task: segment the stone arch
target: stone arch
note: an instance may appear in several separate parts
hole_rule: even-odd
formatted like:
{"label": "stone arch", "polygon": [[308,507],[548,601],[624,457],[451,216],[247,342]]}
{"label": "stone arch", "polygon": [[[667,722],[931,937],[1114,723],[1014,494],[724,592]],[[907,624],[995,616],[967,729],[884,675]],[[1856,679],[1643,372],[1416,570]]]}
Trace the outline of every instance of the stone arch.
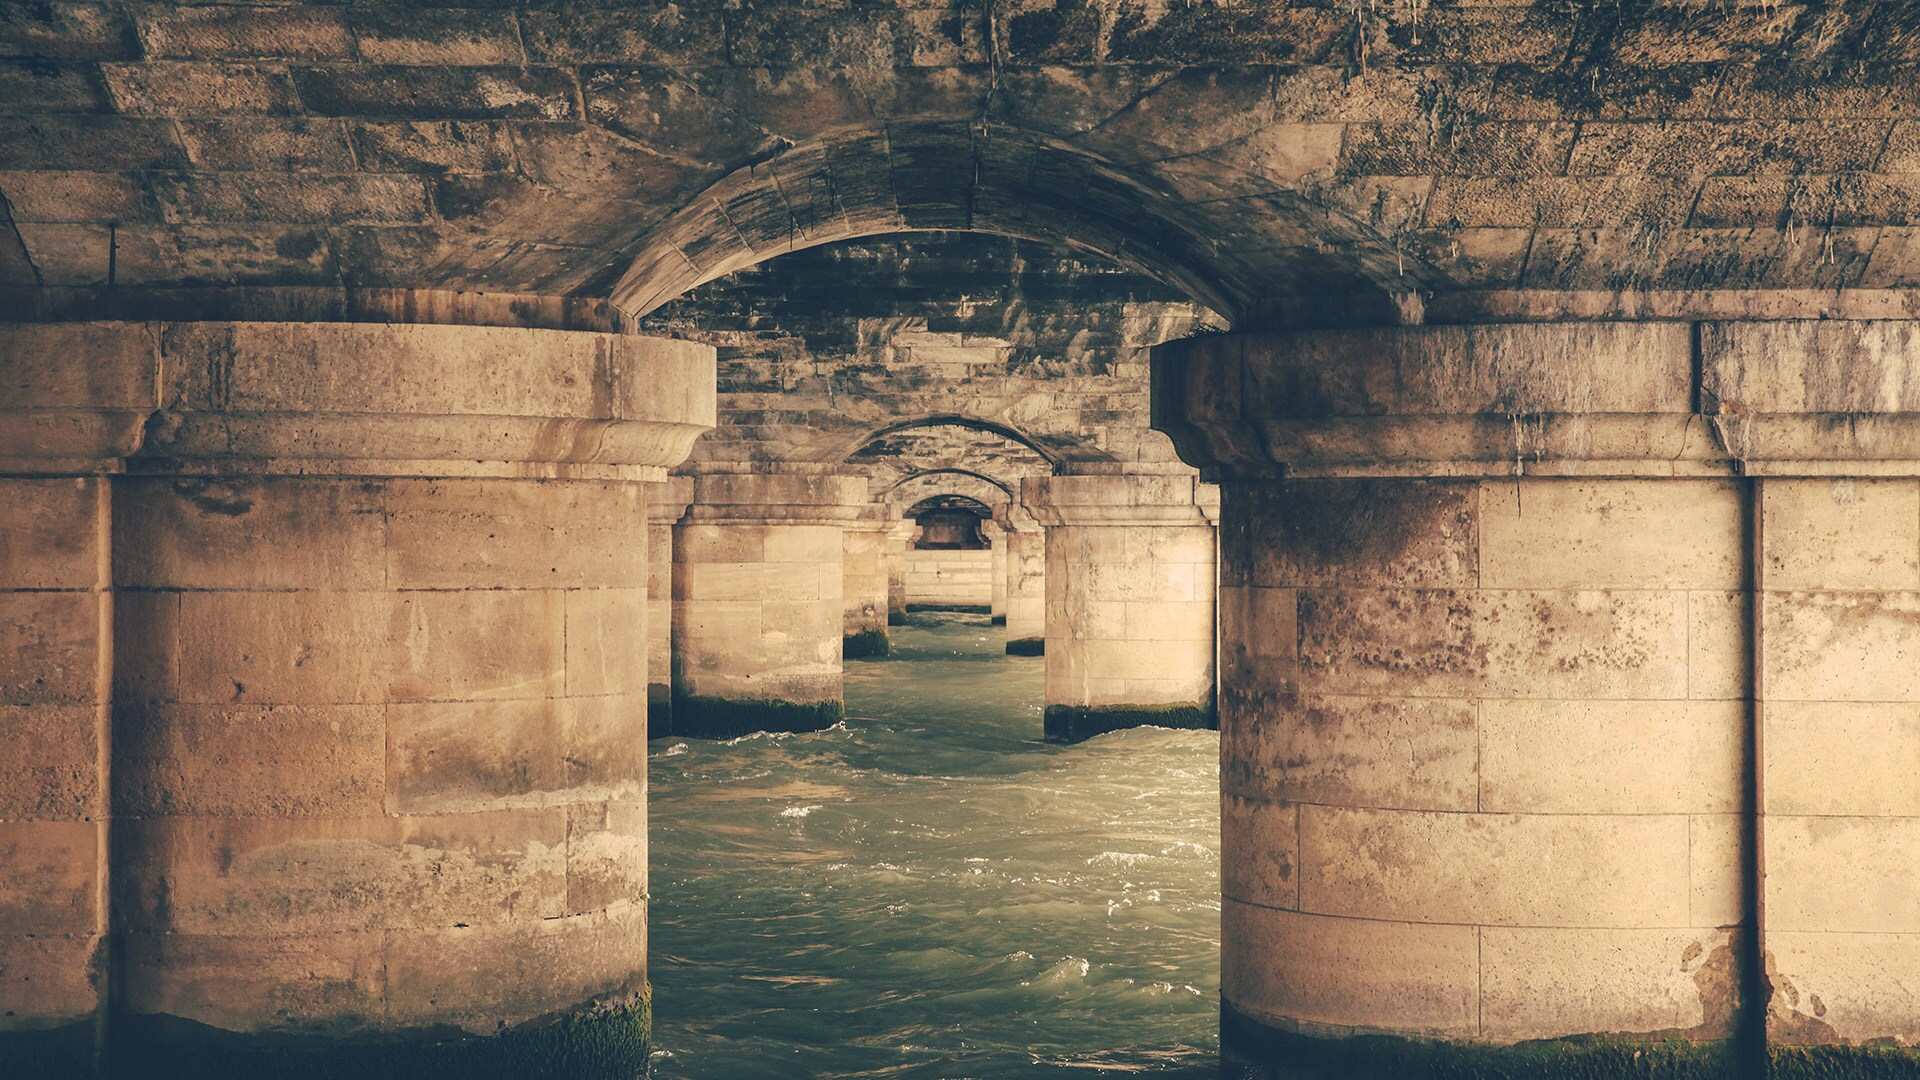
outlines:
{"label": "stone arch", "polygon": [[887,501],[898,507],[903,517],[913,516],[909,509],[929,499],[950,496],[966,498],[986,508],[986,516],[992,516],[992,508],[1017,501],[1017,493],[1012,485],[980,473],[957,469],[925,471],[906,478],[890,487],[885,494]]}
{"label": "stone arch", "polygon": [[[856,443],[839,456],[838,461],[846,462],[888,436],[917,429],[950,426],[994,435],[1018,444],[1039,456],[1049,469],[1056,471],[1070,458],[1057,447],[1050,447],[1012,426],[998,421],[959,414],[931,414],[900,420],[869,432],[859,437]],[[1107,456],[1095,450],[1081,450],[1074,456],[1080,458],[1092,456],[1101,460]]]}
{"label": "stone arch", "polygon": [[[1273,283],[1272,268],[1250,247],[1243,250],[1199,200],[1164,183],[1150,183],[1112,158],[1050,135],[979,119],[900,122],[830,133],[733,170],[645,234],[625,272],[611,289],[610,302],[636,319],[705,282],[784,253],[858,237],[900,232],[975,231],[1053,243],[1100,255],[1173,286],[1236,325],[1258,309]],[[1266,189],[1265,229],[1290,252],[1344,248],[1352,255],[1395,250],[1370,228],[1307,200]],[[1411,291],[1423,267],[1409,277],[1405,256],[1397,256],[1394,273],[1398,291]],[[1384,296],[1389,290],[1372,275],[1332,283],[1353,292],[1362,282]]]}

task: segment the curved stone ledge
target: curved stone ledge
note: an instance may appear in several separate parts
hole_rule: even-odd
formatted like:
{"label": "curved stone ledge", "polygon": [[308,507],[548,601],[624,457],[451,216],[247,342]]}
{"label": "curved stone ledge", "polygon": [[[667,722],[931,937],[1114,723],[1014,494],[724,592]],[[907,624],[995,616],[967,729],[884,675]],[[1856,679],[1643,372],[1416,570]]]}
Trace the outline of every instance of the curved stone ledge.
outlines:
{"label": "curved stone ledge", "polygon": [[865,477],[838,474],[781,472],[777,473],[716,473],[694,476],[692,504],[683,519],[686,523],[711,524],[740,523],[763,525],[820,525],[847,526],[870,518],[871,497]]}
{"label": "curved stone ledge", "polygon": [[1153,423],[1210,479],[1294,476],[1431,476],[1920,475],[1920,322],[1774,322],[1485,324],[1211,335],[1166,343],[1154,349]]}
{"label": "curved stone ledge", "polygon": [[716,422],[713,350],[694,343],[607,333],[480,326],[330,323],[100,323],[0,324],[0,384],[8,389],[0,414],[0,464],[19,472],[132,471],[385,475],[560,475],[655,479],[686,457],[694,439]]}
{"label": "curved stone ledge", "polygon": [[1219,499],[1217,488],[1199,483],[1193,475],[1132,474],[1074,475],[1023,477],[1020,502],[1040,524],[1052,526],[1205,526],[1216,516]]}

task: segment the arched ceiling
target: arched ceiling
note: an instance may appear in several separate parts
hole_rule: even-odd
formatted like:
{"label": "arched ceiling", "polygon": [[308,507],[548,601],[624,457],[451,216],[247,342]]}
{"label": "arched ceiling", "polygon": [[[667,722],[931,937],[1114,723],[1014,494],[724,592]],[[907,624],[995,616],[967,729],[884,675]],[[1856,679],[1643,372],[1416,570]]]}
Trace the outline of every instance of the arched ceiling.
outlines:
{"label": "arched ceiling", "polygon": [[1247,325],[1576,314],[1822,313],[1873,292],[1877,311],[1901,314],[1920,278],[1920,118],[1914,96],[1920,9],[1896,3],[1595,3],[1163,4],[1124,0],[961,0],[824,7],[798,0],[685,0],[647,8],[533,2],[468,9],[379,5],[3,4],[0,18],[0,309],[14,314],[204,309],[235,288],[272,293],[248,309],[261,317],[345,317],[368,306],[416,310],[386,291],[488,292],[523,298],[476,315],[472,303],[426,304],[429,316],[586,319],[551,298],[614,299],[590,317],[620,322],[698,281],[794,247],[878,231],[980,228],[1095,250],[1171,283]]}

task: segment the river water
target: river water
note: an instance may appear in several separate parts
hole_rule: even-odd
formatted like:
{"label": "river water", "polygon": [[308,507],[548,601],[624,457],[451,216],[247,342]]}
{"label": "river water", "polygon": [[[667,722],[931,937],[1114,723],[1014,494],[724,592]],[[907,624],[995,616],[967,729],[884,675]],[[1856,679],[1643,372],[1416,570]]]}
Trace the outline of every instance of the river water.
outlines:
{"label": "river water", "polygon": [[654,1077],[664,1080],[747,1080],[751,1078],[1026,1078],[1138,1073],[1160,1077],[1217,1078],[1219,875],[1216,733],[1134,729],[1065,748],[1040,742],[1043,659],[1004,656],[1002,631],[980,616],[920,615],[895,630],[892,658],[847,663],[845,725],[810,735],[754,736],[725,743],[667,739],[651,744],[651,969],[655,1006]]}

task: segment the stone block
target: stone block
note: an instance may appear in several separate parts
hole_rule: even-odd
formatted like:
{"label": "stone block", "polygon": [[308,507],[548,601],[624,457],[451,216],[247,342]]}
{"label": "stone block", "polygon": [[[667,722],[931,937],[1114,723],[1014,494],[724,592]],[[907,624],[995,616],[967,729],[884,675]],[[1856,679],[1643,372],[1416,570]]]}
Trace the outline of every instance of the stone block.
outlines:
{"label": "stone block", "polygon": [[1244,694],[1267,694],[1291,692],[1296,687],[1299,661],[1296,590],[1249,587],[1232,587],[1219,590],[1220,685]]}
{"label": "stone block", "polygon": [[1486,588],[1600,588],[1739,589],[1744,581],[1744,523],[1740,490],[1733,482],[1664,480],[1646,481],[1527,480],[1482,483],[1480,584]]}
{"label": "stone block", "polygon": [[1221,859],[1222,891],[1227,898],[1263,907],[1298,909],[1298,807],[1289,803],[1244,798],[1231,794],[1222,795],[1222,836]]}
{"label": "stone block", "polygon": [[602,697],[566,699],[562,712],[561,743],[562,778],[570,798],[643,796],[646,789],[647,771],[645,743],[648,735],[648,692],[639,691]]}
{"label": "stone block", "polygon": [[1285,1022],[1460,1037],[1477,1035],[1479,979],[1478,930],[1471,926],[1413,924],[1372,919],[1344,919],[1259,907],[1228,898],[1222,901],[1222,940],[1235,944],[1222,953],[1222,998],[1241,1011]]}
{"label": "stone block", "polygon": [[96,821],[0,821],[0,924],[10,934],[91,934],[103,929],[105,918],[103,903],[104,841],[102,824]]}
{"label": "stone block", "polygon": [[520,15],[522,35],[529,58],[535,63],[607,63],[622,64],[667,62],[683,70],[725,64],[725,29],[722,12],[695,10],[682,5],[668,4],[644,9],[568,11],[523,11]]}
{"label": "stone block", "polygon": [[568,70],[548,67],[427,67],[361,66],[299,68],[294,74],[301,101],[309,111],[320,115],[433,120],[508,118],[558,120],[576,116],[576,92]]}
{"label": "stone block", "polygon": [[425,185],[418,177],[372,174],[325,176],[290,174],[183,174],[177,177],[157,177],[153,182],[154,196],[165,221],[178,224],[239,222],[308,223],[327,225],[396,225],[425,223],[430,213]]}
{"label": "stone block", "polygon": [[599,803],[583,804],[570,808],[567,864],[570,914],[578,914],[645,902],[647,898],[648,842],[645,800],[622,800]]}
{"label": "stone block", "polygon": [[1481,931],[1481,1033],[1484,1038],[1505,1042],[1591,1034],[1640,1034],[1687,1032],[1700,1039],[1720,1039],[1732,1036],[1733,1004],[1737,992],[1732,941],[1726,932],[1688,930],[1488,928]]}
{"label": "stone block", "polygon": [[[177,697],[186,703],[335,704],[380,702],[388,697],[386,644],[430,654],[453,651],[458,643],[425,636],[396,638],[390,627],[413,609],[387,595],[370,593],[306,591],[298,592],[191,592],[179,594],[177,644],[161,638],[152,642],[160,648],[177,647]],[[151,668],[158,674],[165,661],[158,656],[135,660],[138,669]],[[411,658],[411,650],[393,659]],[[409,594],[410,602],[426,594]]]}
{"label": "stone block", "polygon": [[159,61],[151,60],[136,64],[102,64],[102,74],[118,113],[130,116],[284,115],[300,111],[292,80],[283,68],[263,65]]}
{"label": "stone block", "polygon": [[1749,594],[1742,592],[1701,592],[1688,594],[1688,695],[1696,699],[1744,699],[1751,695],[1752,648],[1749,628],[1752,604]]}
{"label": "stone block", "polygon": [[1421,124],[1365,123],[1349,125],[1340,161],[1341,172],[1377,176],[1432,175],[1455,176],[1540,176],[1560,173],[1575,142],[1576,126],[1568,123],[1523,122],[1519,123],[1465,123],[1456,126],[1450,138],[1433,139]]}
{"label": "stone block", "polygon": [[[555,591],[400,592],[392,617],[388,650],[392,666],[385,686],[388,700],[468,700],[488,698],[543,698],[561,693],[566,680],[566,626],[562,593]],[[644,588],[623,591],[636,619],[630,631],[636,650],[631,666],[636,680],[645,680]]]}
{"label": "stone block", "polygon": [[580,698],[594,694],[643,694],[647,685],[647,592],[641,588],[607,588],[566,593],[566,694]]}
{"label": "stone block", "polygon": [[1237,571],[1250,583],[1263,586],[1374,585],[1415,588],[1470,586],[1478,583],[1478,495],[1470,483],[1396,480],[1302,480],[1279,484],[1229,484],[1223,500],[1220,539],[1222,569],[1230,581]]}
{"label": "stone block", "polygon": [[1768,592],[1765,597],[1762,619],[1765,648],[1765,684],[1769,701],[1920,701],[1920,684],[1911,677],[1920,659],[1920,640],[1911,631],[1920,612],[1920,593]]}
{"label": "stone block", "polygon": [[1235,708],[1240,696],[1227,692],[1222,698],[1222,788],[1226,791],[1251,797],[1353,807],[1475,811],[1480,787],[1478,710],[1473,702],[1434,698],[1393,698],[1285,695],[1260,699],[1260,707]]}
{"label": "stone block", "polygon": [[1920,891],[1912,887],[1920,868],[1920,819],[1875,817],[1821,817],[1769,814],[1766,832],[1766,900],[1769,930],[1896,934],[1920,932]]}
{"label": "stone block", "polygon": [[[0,326],[0,385],[10,406],[41,408],[96,408],[148,412],[156,406],[159,359],[156,336],[147,332],[130,332],[126,323],[73,323],[65,324],[15,324]],[[84,355],[90,361],[76,370],[71,358]],[[4,139],[5,120],[0,118],[0,140]]]}
{"label": "stone block", "polygon": [[1772,1010],[1777,1025],[1783,1017],[1792,1017],[1799,1032],[1780,1038],[1783,1042],[1843,1040],[1856,1045],[1895,1040],[1908,1046],[1920,1040],[1920,935],[1850,932],[1812,933],[1769,928],[1768,945],[1774,991]]}
{"label": "stone block", "polygon": [[[78,223],[116,222],[123,224],[156,220],[156,212],[144,186],[137,177],[122,174],[79,171],[6,171],[0,171],[0,190],[4,190],[15,222]],[[0,65],[0,92],[6,92],[5,67]]]}
{"label": "stone block", "polygon": [[378,482],[286,478],[221,480],[145,477],[117,481],[114,486],[115,584],[122,588],[178,588],[203,590],[378,589],[385,583],[385,492]]}
{"label": "stone block", "polygon": [[564,914],[566,809],[552,808],[411,817],[275,819],[170,818],[117,821],[116,844],[124,833],[128,857],[117,869],[114,887],[116,917],[130,930],[164,930],[179,934],[305,934],[535,921]]}
{"label": "stone block", "polygon": [[0,705],[0,742],[9,747],[8,755],[0,759],[0,820],[77,821],[104,817],[105,793],[99,759],[105,727],[100,705]]}
{"label": "stone block", "polygon": [[339,11],[328,9],[261,7],[213,7],[209,8],[150,8],[139,13],[139,36],[148,57],[158,59],[331,61],[354,59],[354,37]]}
{"label": "stone block", "polygon": [[348,123],[354,149],[364,168],[430,174],[484,174],[512,168],[515,154],[506,125],[500,122],[416,120],[388,122],[356,121]]}
{"label": "stone block", "polygon": [[633,588],[645,585],[647,572],[644,488],[638,484],[574,481],[473,480],[393,481],[386,502],[386,584],[397,589],[500,588]]}
{"label": "stone block", "polygon": [[433,65],[478,67],[523,64],[527,59],[520,46],[518,24],[512,11],[439,10],[362,8],[353,10],[348,18],[361,62],[389,65]]}
{"label": "stone block", "polygon": [[1786,173],[1827,173],[1870,170],[1890,124],[1882,120],[1670,120],[1647,123],[1587,123],[1564,163],[1567,175],[1643,175],[1709,176]]}
{"label": "stone block", "polygon": [[1850,589],[1899,591],[1920,589],[1920,485],[1911,480],[1838,479],[1766,480],[1762,505],[1766,587],[1787,590]]}
{"label": "stone block", "polygon": [[1626,814],[1731,813],[1740,807],[1746,703],[1738,702],[1489,700],[1481,702],[1479,810],[1504,813]]}
{"label": "stone block", "polygon": [[1325,914],[1408,921],[1519,926],[1602,927],[1680,927],[1689,925],[1688,820],[1685,816],[1609,816],[1464,814],[1303,806],[1301,810],[1301,909]]}
{"label": "stone block", "polygon": [[1862,702],[1772,702],[1765,708],[1765,765],[1767,812],[1771,814],[1876,817],[1920,817],[1920,705],[1910,703]]}
{"label": "stone block", "polygon": [[8,507],[8,522],[0,532],[0,580],[13,589],[91,589],[104,586],[105,482],[98,478],[0,478],[0,504]]}
{"label": "stone block", "polygon": [[53,935],[15,932],[11,929],[0,933],[0,1032],[78,1021],[90,1017],[103,998],[104,972],[101,935],[86,933]]}
{"label": "stone block", "polygon": [[112,689],[113,701],[123,704],[152,701],[173,701],[179,697],[180,593],[127,591],[114,595]]}
{"label": "stone block", "polygon": [[646,940],[645,905],[625,902],[603,911],[561,918],[459,928],[424,929],[388,935],[388,1020],[395,1025],[453,1024],[473,1033],[486,1033],[598,999],[623,1000],[645,990]]}
{"label": "stone block", "polygon": [[258,705],[123,703],[116,706],[113,746],[114,810],[117,815],[146,816],[182,815],[306,817],[380,813],[384,804],[388,729],[381,705],[262,706]]}
{"label": "stone block", "polygon": [[[199,168],[236,171],[339,172],[352,170],[356,162],[343,125],[339,120],[298,117],[272,118],[240,117],[193,117],[179,120],[179,134],[190,161]],[[381,169],[378,163],[365,162],[368,169]]]}
{"label": "stone block", "polygon": [[377,1029],[385,1017],[386,934],[379,931],[312,934],[139,932],[123,933],[123,1005],[130,1013],[167,1015],[236,1031],[284,1031],[323,1034],[339,1025]]}
{"label": "stone block", "polygon": [[1298,608],[1302,688],[1325,693],[1407,693],[1462,698],[1484,694],[1505,697],[1675,699],[1687,696],[1687,593],[1641,591],[1434,591],[1372,592],[1301,589]]}
{"label": "stone block", "polygon": [[1692,889],[1691,924],[1696,927],[1732,927],[1743,920],[1743,824],[1736,814],[1694,815],[1690,820],[1690,852]]}
{"label": "stone block", "polygon": [[137,59],[142,47],[129,14],[122,10],[95,4],[63,3],[32,6],[21,5],[0,12],[0,55],[62,59]]}
{"label": "stone block", "polygon": [[9,167],[17,169],[77,169],[81,170],[176,169],[187,166],[187,158],[173,123],[166,118],[110,115],[33,116],[0,116],[0,142],[9,148]]}
{"label": "stone block", "polygon": [[106,650],[108,601],[103,594],[84,592],[0,592],[0,704],[27,705],[92,703],[99,700]]}
{"label": "stone block", "polygon": [[405,814],[472,812],[512,805],[541,805],[567,786],[562,770],[565,699],[394,703],[386,707],[388,737],[384,765],[390,811]]}

